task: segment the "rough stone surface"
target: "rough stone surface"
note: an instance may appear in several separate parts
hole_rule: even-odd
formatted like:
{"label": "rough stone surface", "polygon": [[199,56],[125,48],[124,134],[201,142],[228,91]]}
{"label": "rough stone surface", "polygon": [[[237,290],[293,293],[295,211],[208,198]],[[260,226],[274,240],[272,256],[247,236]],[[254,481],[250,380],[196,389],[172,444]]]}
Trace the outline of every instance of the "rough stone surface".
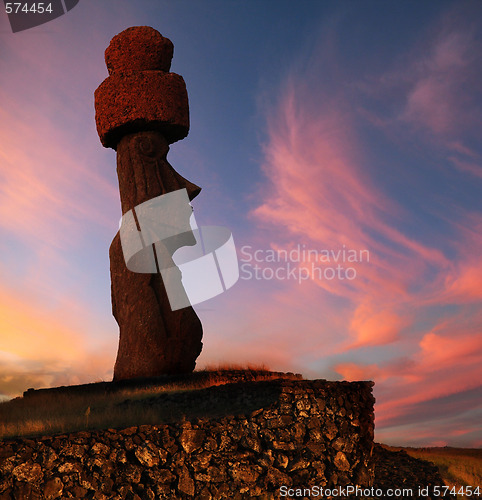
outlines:
{"label": "rough stone surface", "polygon": [[54,477],[46,482],[43,492],[46,499],[53,499],[61,497],[63,489],[63,483],[59,477]]}
{"label": "rough stone surface", "polygon": [[141,130],[160,130],[170,144],[187,136],[189,129],[189,115],[188,98],[185,83],[181,76],[168,72],[173,52],[172,43],[153,28],[142,26],[127,29],[114,37],[105,53],[106,64],[110,75],[95,91],[95,105],[97,130],[103,146],[115,149],[124,135]]}
{"label": "rough stone surface", "polygon": [[[240,411],[213,418],[196,418],[153,426],[142,426],[121,430],[82,432],[30,440],[13,440],[0,444],[0,498],[8,499],[47,498],[45,491],[53,498],[61,491],[61,498],[150,499],[246,499],[250,498],[271,499],[280,498],[280,486],[300,487],[319,486],[331,487],[353,484],[372,487],[374,480],[374,464],[372,458],[374,423],[372,382],[338,382],[295,380],[275,380],[234,384],[244,391],[246,403],[267,394],[272,403],[247,412]],[[27,449],[32,451],[28,467],[18,469],[23,463]],[[230,384],[222,393],[228,398]],[[186,392],[183,397],[190,399],[194,396]],[[43,470],[42,474],[34,473],[37,468]],[[13,470],[21,470],[20,474],[12,474]]]}
{"label": "rough stone surface", "polygon": [[[444,483],[440,475],[436,466],[429,462],[411,457],[404,451],[392,451],[379,444],[374,445],[373,460],[375,467],[375,486],[385,492],[389,490],[400,489],[406,489],[414,492],[413,498],[423,500],[427,500],[430,498],[439,498],[432,495],[430,497],[418,495],[419,486],[428,487],[430,492],[434,492],[434,487],[444,486]],[[442,498],[449,499],[453,499],[457,497],[448,493]],[[478,498],[478,496],[473,496],[473,498]]]}
{"label": "rough stone surface", "polygon": [[105,62],[110,75],[116,72],[157,70],[168,72],[170,68],[174,48],[172,42],[168,39],[164,37],[156,30],[147,26],[137,26],[128,28],[113,38],[105,52]]}
{"label": "rough stone surface", "polygon": [[[119,325],[120,330],[119,347],[114,370],[114,381],[139,377],[151,377],[165,374],[186,373],[194,370],[196,359],[202,350],[202,324],[192,307],[172,311],[161,275],[135,273],[127,269],[118,232],[111,245],[110,252],[111,289],[113,313]],[[158,132],[142,132],[124,137],[119,145],[117,159],[117,168],[123,213],[152,198],[185,187],[191,200],[201,191],[199,187],[191,183],[178,174],[167,161],[166,157],[169,147],[163,136]]]}
{"label": "rough stone surface", "polygon": [[158,130],[162,132],[170,144],[186,137],[189,130],[188,98],[185,83],[182,77],[174,73],[166,73],[158,71],[141,71],[128,73],[115,73],[108,77],[95,91],[96,119],[97,130],[102,143],[106,147],[117,149],[117,145],[124,135],[141,130]]}
{"label": "rough stone surface", "polygon": [[[169,144],[186,136],[189,128],[188,101],[184,80],[179,75],[168,73],[173,52],[172,43],[155,30],[146,26],[129,28],[113,38],[105,54],[106,62],[110,75],[95,92],[96,123],[102,145],[117,149],[117,163],[122,213],[128,212],[144,202],[170,192],[186,188],[191,201],[201,189],[178,174],[166,160]],[[119,232],[110,246],[111,289],[113,313],[120,330],[119,348],[114,369],[114,380],[192,372],[202,348],[202,324],[191,306],[172,312],[161,275],[134,273],[126,268]],[[173,247],[162,255],[163,262],[173,263],[170,256],[177,247],[196,243],[185,237],[169,244]]]}

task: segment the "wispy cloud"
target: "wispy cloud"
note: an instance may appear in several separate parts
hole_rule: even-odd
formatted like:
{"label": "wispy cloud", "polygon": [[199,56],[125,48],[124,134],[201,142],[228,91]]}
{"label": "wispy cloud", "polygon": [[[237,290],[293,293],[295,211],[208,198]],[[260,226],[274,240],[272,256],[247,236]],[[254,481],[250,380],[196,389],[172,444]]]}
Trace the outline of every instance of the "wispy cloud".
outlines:
{"label": "wispy cloud", "polygon": [[[398,229],[405,210],[377,187],[364,168],[367,160],[354,126],[354,117],[347,111],[328,105],[316,115],[305,97],[291,81],[270,121],[269,140],[265,148],[264,168],[268,181],[263,188],[263,202],[252,214],[265,225],[279,229],[271,246],[289,248],[301,242],[309,248],[338,250],[344,247],[355,251],[368,250],[370,261],[353,264],[359,272],[355,280],[340,279],[326,280],[313,276],[315,283],[324,290],[350,299],[353,305],[352,314],[346,329],[354,335],[350,346],[386,344],[395,341],[408,320],[404,306],[413,302],[411,289],[421,285],[421,279],[435,266],[443,272],[451,268],[451,263],[439,249],[428,246]],[[327,91],[326,102],[340,102],[338,98]]]}
{"label": "wispy cloud", "polygon": [[[345,378],[350,379],[358,378],[363,379],[373,377],[380,385],[377,400],[377,428],[382,436],[390,435],[391,442],[395,442],[397,433],[407,432],[407,426],[413,426],[415,431],[426,435],[426,442],[439,436],[443,436],[444,444],[456,444],[460,436],[465,434],[474,439],[472,432],[476,428],[480,432],[480,414],[482,410],[482,387],[480,383],[480,368],[482,360],[482,338],[480,326],[482,318],[480,314],[472,314],[469,318],[455,317],[440,323],[431,330],[423,335],[410,359],[397,358],[365,365],[354,363],[338,364],[335,369]],[[441,433],[438,424],[435,431],[431,422],[446,419],[444,434]],[[415,440],[412,430],[408,433]]]}
{"label": "wispy cloud", "polygon": [[[2,143],[0,153],[0,177],[2,181],[0,189],[0,226],[14,237],[26,241],[35,241],[37,245],[45,244],[60,247],[70,246],[80,239],[85,231],[87,222],[95,227],[99,226],[105,229],[112,226],[111,218],[107,217],[104,211],[115,212],[118,197],[115,187],[97,172],[95,166],[84,163],[88,161],[88,157],[78,159],[79,149],[73,142],[75,137],[66,138],[62,131],[32,111],[28,126],[21,120],[2,110],[0,116],[0,123],[4,124],[2,128]],[[58,143],[64,143],[64,148],[57,148]],[[28,148],[23,147],[26,141],[30,144]]]}
{"label": "wispy cloud", "polygon": [[416,59],[408,70],[412,75],[404,109],[401,118],[417,126],[425,127],[436,134],[449,134],[474,125],[470,107],[474,89],[478,80],[475,71],[480,50],[480,44],[476,39],[473,29],[462,31],[455,27],[449,28],[447,26],[433,39],[429,41],[428,53],[423,57]]}
{"label": "wispy cloud", "polygon": [[[427,33],[425,49],[403,54],[403,76],[398,61],[384,75],[368,78],[360,93],[347,86],[335,87],[315,71],[293,72],[282,89],[276,106],[268,114],[268,138],[265,144],[263,168],[267,180],[259,190],[260,202],[251,214],[266,233],[264,245],[276,249],[291,249],[300,244],[313,249],[368,249],[370,261],[353,263],[358,275],[353,280],[321,279],[314,273],[310,285],[282,284],[284,297],[290,297],[293,305],[300,303],[299,296],[316,311],[329,294],[343,298],[328,317],[314,314],[310,328],[327,341],[318,354],[321,367],[323,356],[329,356],[334,370],[347,379],[374,378],[377,384],[377,421],[382,429],[398,425],[412,413],[427,422],[438,417],[425,406],[439,399],[475,389],[481,376],[482,346],[480,340],[482,319],[476,311],[482,297],[480,256],[482,248],[481,232],[482,214],[456,193],[445,192],[439,196],[439,203],[414,214],[409,201],[395,195],[377,179],[390,170],[390,176],[403,178],[406,174],[399,164],[388,165],[376,155],[379,145],[368,142],[362,128],[367,123],[382,129],[388,143],[409,144],[419,132],[413,160],[418,163],[419,148],[426,146],[434,166],[429,173],[434,181],[441,172],[436,166],[440,155],[449,155],[447,166],[453,165],[461,172],[477,177],[479,153],[469,146],[471,134],[475,113],[471,103],[477,96],[477,38],[472,30],[463,31],[446,23],[444,16],[444,22]],[[377,113],[365,106],[366,95],[399,101],[401,111],[390,116]],[[450,408],[451,427],[454,437],[463,433],[455,415],[475,411],[481,401],[472,397],[463,408]],[[306,67],[330,71],[332,61],[336,59],[336,44],[328,44],[335,53]],[[291,314],[280,307],[277,312],[283,317]],[[330,331],[342,334],[342,339],[329,336]],[[417,172],[412,168],[413,184],[417,183]],[[433,233],[432,244],[423,232]],[[434,199],[434,193],[426,191],[427,199]],[[300,264],[308,266],[313,260],[308,258]]]}

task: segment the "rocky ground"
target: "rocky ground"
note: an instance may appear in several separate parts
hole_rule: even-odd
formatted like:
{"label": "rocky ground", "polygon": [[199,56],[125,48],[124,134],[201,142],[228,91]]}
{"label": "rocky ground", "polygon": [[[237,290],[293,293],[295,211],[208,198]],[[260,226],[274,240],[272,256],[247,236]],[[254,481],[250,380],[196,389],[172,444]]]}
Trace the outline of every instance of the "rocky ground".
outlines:
{"label": "rocky ground", "polygon": [[[161,495],[160,490],[150,496],[145,496],[147,490],[140,490],[142,485],[156,484],[159,490],[158,478],[154,481],[149,475],[151,468],[143,463],[144,456],[131,452],[132,460],[118,462],[119,448],[136,447],[128,428],[126,431],[80,433],[71,439],[67,436],[56,438],[42,438],[41,450],[37,449],[39,445],[37,439],[7,443],[0,455],[0,471],[5,468],[4,485],[0,485],[0,500],[12,498],[31,498],[26,490],[21,490],[32,481],[44,484],[39,490],[53,490],[48,498],[70,497],[75,489],[75,498],[92,498],[91,493],[102,490],[95,498],[110,498],[115,481],[120,481],[122,474],[107,475],[113,484],[107,490],[102,473],[108,472],[105,465],[114,462],[122,469],[129,468],[129,478],[135,470],[139,477],[146,476],[144,481],[139,480],[132,485],[126,480],[125,498],[156,498],[156,494]],[[136,382],[134,389],[141,390],[168,383],[171,388],[205,388],[196,391],[160,393],[140,400],[130,399],[121,400],[122,411],[128,411],[139,404],[145,409],[158,405],[178,409],[185,417],[200,418],[220,418],[220,406],[223,414],[227,412],[234,415],[248,411],[258,413],[258,408],[268,408],[279,396],[279,390],[270,390],[245,393],[244,384],[265,379],[261,386],[272,386],[265,380],[278,376],[295,384],[303,383],[300,375],[271,373],[260,370],[232,370],[194,373],[189,377],[167,378],[163,380]],[[364,495],[352,498],[411,498],[427,500],[441,497],[434,494],[444,483],[436,466],[429,462],[411,457],[404,451],[397,451],[376,443],[373,452],[375,476],[374,488],[382,490],[383,496],[378,493],[372,496]],[[30,391],[24,394],[23,402],[38,405],[40,401],[47,397],[59,398],[63,393],[92,396],[98,393],[107,395],[125,390],[130,384],[99,383],[82,386]],[[170,491],[169,478],[176,484],[182,484],[183,468],[176,472],[170,463],[165,462],[165,473],[169,476],[161,486]],[[333,406],[331,413],[340,415],[341,421],[337,424],[344,425],[346,410],[337,410],[337,398],[323,398]],[[135,436],[139,446],[148,441],[156,441],[153,437],[146,438],[140,431],[150,433],[148,425],[138,428],[140,438]],[[61,470],[57,467],[55,474],[47,474],[43,467],[45,459],[52,468],[63,456]],[[412,495],[386,494],[390,490],[409,490]],[[229,483],[234,479],[226,476],[220,484],[229,490]],[[22,461],[13,461],[13,453],[22,451]],[[183,449],[180,429],[173,439],[180,439],[178,448]],[[39,478],[27,478],[26,473],[38,472]],[[52,457],[44,455],[49,448],[54,449]],[[238,493],[237,498],[245,498],[239,488],[234,488]],[[246,433],[246,426],[239,429],[240,437]],[[295,415],[298,410],[290,407],[288,413]],[[15,485],[11,482],[12,474],[18,476]],[[197,479],[203,479],[204,471],[199,471]],[[272,483],[270,489],[265,486],[264,490],[277,491]],[[74,467],[73,471],[63,470],[67,465]],[[205,498],[215,499],[217,495],[205,495]],[[87,474],[89,468],[95,469],[94,474]],[[188,491],[177,498],[189,497]],[[213,401],[223,401],[222,405],[214,405]],[[129,446],[119,446],[127,439]],[[228,385],[216,386],[227,381],[232,382]],[[55,476],[55,480],[48,480],[45,476]],[[73,452],[73,447],[78,448],[78,456]],[[95,443],[91,442],[95,436],[100,437]],[[24,472],[28,462],[32,467]],[[332,471],[326,470],[326,474],[331,477]],[[173,420],[181,420],[177,414]],[[111,447],[117,450],[113,456]],[[444,498],[456,498],[447,494]],[[352,480],[343,484],[354,484]],[[157,496],[157,498],[168,498],[168,496]],[[233,434],[232,428],[226,435]],[[331,385],[322,380],[321,384]],[[142,494],[135,496],[134,491]],[[272,432],[271,426],[266,432]],[[274,456],[280,451],[274,450]],[[129,457],[129,450],[124,453]],[[148,468],[143,473],[143,466]],[[216,489],[221,487],[216,482]],[[330,415],[324,415],[325,420]],[[271,443],[274,438],[266,442]],[[330,445],[326,443],[327,450]]]}
{"label": "rocky ground", "polygon": [[[392,451],[379,444],[375,444],[374,450],[375,470],[375,486],[383,490],[394,489],[410,489],[413,493],[412,498],[418,498],[427,500],[429,498],[442,498],[433,494],[435,487],[445,486],[442,479],[436,466],[429,462],[411,457],[404,451]],[[429,496],[422,495],[423,491],[419,492],[419,487],[428,488]],[[457,497],[449,495],[442,497],[446,499]]]}
{"label": "rocky ground", "polygon": [[[372,382],[332,382],[320,380],[277,379],[251,382],[239,382],[190,391],[179,391],[142,399],[143,408],[159,405],[169,407],[172,412],[171,423],[135,426],[128,428],[84,431],[0,442],[0,500],[22,500],[32,498],[82,498],[100,500],[172,500],[269,499],[277,498],[282,486],[299,487],[315,483],[333,488],[356,484],[370,484],[374,472],[369,461],[373,444],[373,407]],[[38,404],[43,394],[30,391],[25,399]],[[137,401],[123,401],[123,411],[130,411]]]}

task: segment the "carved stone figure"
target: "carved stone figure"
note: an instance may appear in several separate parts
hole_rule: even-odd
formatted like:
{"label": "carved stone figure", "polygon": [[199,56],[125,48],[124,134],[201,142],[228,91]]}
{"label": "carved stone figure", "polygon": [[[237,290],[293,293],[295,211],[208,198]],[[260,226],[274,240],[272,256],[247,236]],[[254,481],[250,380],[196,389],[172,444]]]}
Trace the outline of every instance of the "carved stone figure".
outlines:
{"label": "carved stone figure", "polygon": [[[114,37],[104,53],[109,76],[95,92],[96,125],[102,144],[117,151],[117,165],[122,213],[125,214],[139,205],[161,195],[185,188],[191,201],[202,189],[190,182],[176,172],[166,159],[170,144],[185,137],[189,129],[189,117],[187,91],[182,76],[169,72],[173,49],[172,43],[151,27],[131,27]],[[120,329],[119,347],[114,370],[114,380],[192,372],[202,348],[202,325],[194,310],[190,307],[172,311],[162,277],[158,272],[150,274],[133,272],[128,269],[124,258],[120,235],[118,232],[109,248],[113,313]],[[186,234],[170,245],[168,255],[163,257],[164,265],[178,246],[195,243]]]}

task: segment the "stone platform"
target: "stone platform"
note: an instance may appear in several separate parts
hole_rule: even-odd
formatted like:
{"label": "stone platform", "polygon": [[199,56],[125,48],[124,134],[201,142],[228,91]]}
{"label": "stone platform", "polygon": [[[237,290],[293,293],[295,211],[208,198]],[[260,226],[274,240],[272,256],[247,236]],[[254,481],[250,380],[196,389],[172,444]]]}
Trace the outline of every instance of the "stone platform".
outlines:
{"label": "stone platform", "polygon": [[0,446],[0,499],[33,498],[172,499],[205,499],[290,498],[280,495],[281,487],[300,488],[354,485],[369,486],[373,484],[374,475],[372,459],[374,423],[373,382],[331,382],[323,380],[279,379],[274,380],[236,382],[191,391],[165,394],[152,399],[151,404],[171,405],[173,422],[124,429],[81,432],[30,439],[4,441]]}

